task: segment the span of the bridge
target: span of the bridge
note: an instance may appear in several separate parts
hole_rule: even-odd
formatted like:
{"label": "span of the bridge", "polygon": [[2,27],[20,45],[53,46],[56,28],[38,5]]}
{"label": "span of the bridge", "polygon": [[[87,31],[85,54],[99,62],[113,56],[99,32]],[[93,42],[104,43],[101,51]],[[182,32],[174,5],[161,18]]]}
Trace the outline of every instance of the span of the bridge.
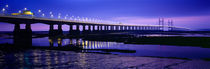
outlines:
{"label": "span of the bridge", "polygon": [[[188,28],[184,28],[172,26],[168,26],[152,25],[135,25],[117,24],[109,24],[105,23],[89,22],[81,21],[65,20],[59,19],[43,18],[37,17],[19,16],[10,16],[6,15],[2,16],[1,14],[0,18],[0,22],[10,23],[11,24],[15,24],[14,32],[18,32],[24,29],[20,29],[20,24],[27,24],[24,26],[26,26],[24,30],[27,31],[32,32],[31,25],[32,24],[41,23],[45,24],[50,25],[49,28],[49,34],[53,34],[55,33],[62,34],[63,30],[62,29],[62,25],[69,25],[69,33],[72,34],[77,34],[81,32],[83,33],[100,32],[105,32],[110,31],[114,32],[125,31],[135,31],[139,32],[144,31],[163,31],[163,28],[166,27],[171,31],[185,30]],[[56,29],[55,30],[54,25],[58,25],[58,29]],[[76,26],[76,29],[73,29],[73,26]],[[80,30],[81,27],[79,26],[82,26],[82,30]]]}

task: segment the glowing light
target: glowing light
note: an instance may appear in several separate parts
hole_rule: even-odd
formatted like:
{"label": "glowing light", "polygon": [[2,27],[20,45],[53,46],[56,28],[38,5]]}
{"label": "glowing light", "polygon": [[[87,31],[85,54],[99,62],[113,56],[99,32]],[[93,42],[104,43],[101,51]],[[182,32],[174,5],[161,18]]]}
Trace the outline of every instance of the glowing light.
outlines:
{"label": "glowing light", "polygon": [[70,20],[72,20],[72,17],[70,17]]}
{"label": "glowing light", "polygon": [[73,42],[74,41],[70,40],[70,44],[73,44]]}
{"label": "glowing light", "polygon": [[24,10],[27,10],[27,8],[24,8]]}
{"label": "glowing light", "polygon": [[43,16],[45,16],[44,12],[42,15]]}
{"label": "glowing light", "polygon": [[67,13],[66,16],[69,16]]}
{"label": "glowing light", "polygon": [[61,16],[58,16],[58,18],[61,18]]}
{"label": "glowing light", "polygon": [[30,11],[23,11],[23,14],[26,15],[32,15],[34,14]]}
{"label": "glowing light", "polygon": [[58,38],[58,40],[61,40],[61,38]]}
{"label": "glowing light", "polygon": [[82,43],[82,47],[84,50],[85,46],[84,48],[85,44],[83,40]]}
{"label": "glowing light", "polygon": [[49,13],[52,14],[52,12]]}
{"label": "glowing light", "polygon": [[5,9],[5,8],[3,8],[2,10],[4,13]]}
{"label": "glowing light", "polygon": [[88,21],[88,18],[86,16],[85,20]]}
{"label": "glowing light", "polygon": [[51,15],[51,19],[52,18],[55,16]]}
{"label": "glowing light", "polygon": [[39,14],[41,11],[42,10],[38,10]]}
{"label": "glowing light", "polygon": [[88,44],[90,50],[91,48],[91,41],[88,41],[89,43],[88,42],[89,46]]}
{"label": "glowing light", "polygon": [[88,41],[85,41],[85,45],[87,46],[88,45]]}
{"label": "glowing light", "polygon": [[20,13],[21,13],[21,10],[17,11]]}
{"label": "glowing light", "polygon": [[7,8],[10,6],[6,5]]}
{"label": "glowing light", "polygon": [[52,39],[49,39],[49,42],[52,43],[53,42]]}
{"label": "glowing light", "polygon": [[22,15],[19,13],[12,13],[12,15]]}
{"label": "glowing light", "polygon": [[58,41],[58,44],[61,44],[61,41]]}

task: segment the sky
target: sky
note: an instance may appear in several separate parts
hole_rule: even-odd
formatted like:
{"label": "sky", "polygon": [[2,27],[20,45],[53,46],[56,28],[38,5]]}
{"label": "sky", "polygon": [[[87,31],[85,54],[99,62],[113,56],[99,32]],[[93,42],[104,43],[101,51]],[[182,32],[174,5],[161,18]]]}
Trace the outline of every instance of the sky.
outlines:
{"label": "sky", "polygon": [[[67,14],[74,16],[86,17],[91,18],[97,18],[101,19],[106,20],[121,22],[124,24],[141,25],[158,25],[158,18],[164,18],[166,24],[169,19],[173,19],[174,23],[174,26],[183,27],[189,28],[193,30],[208,29],[210,29],[210,0],[1,0],[0,3],[0,7],[1,9],[5,7],[5,5],[9,5],[9,7],[7,12],[10,13],[18,12],[18,10],[23,10],[25,7],[35,13],[37,13],[39,9],[41,9],[43,13],[48,13],[49,13],[51,10],[56,17],[56,14],[61,13],[61,18],[63,15],[63,17]],[[37,31],[44,31],[49,30],[49,26],[44,24],[36,24],[32,25],[32,30]],[[5,23],[0,23],[0,31],[12,31],[14,25]],[[68,30],[68,26],[64,26],[63,30]],[[47,14],[45,15],[48,16]]]}

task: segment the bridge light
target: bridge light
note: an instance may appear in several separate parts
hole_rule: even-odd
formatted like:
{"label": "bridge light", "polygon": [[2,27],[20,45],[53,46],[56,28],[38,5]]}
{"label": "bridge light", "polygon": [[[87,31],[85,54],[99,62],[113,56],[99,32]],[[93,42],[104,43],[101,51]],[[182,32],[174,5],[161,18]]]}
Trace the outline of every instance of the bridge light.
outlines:
{"label": "bridge light", "polygon": [[42,16],[44,17],[45,15],[43,12]]}
{"label": "bridge light", "polygon": [[72,17],[68,18],[71,20],[72,20]]}
{"label": "bridge light", "polygon": [[2,9],[3,13],[6,9],[4,8]]}
{"label": "bridge light", "polygon": [[51,19],[52,18],[55,16],[51,15]]}
{"label": "bridge light", "polygon": [[81,20],[84,21],[84,17],[81,17]]}
{"label": "bridge light", "polygon": [[2,9],[3,15],[5,14],[5,8]]}
{"label": "bridge light", "polygon": [[52,12],[49,13],[52,14]]}
{"label": "bridge light", "polygon": [[24,10],[27,10],[27,8],[24,8]]}
{"label": "bridge light", "polygon": [[75,21],[78,19],[74,18],[74,22]]}
{"label": "bridge light", "polygon": [[62,16],[58,16],[59,20],[61,17]]}
{"label": "bridge light", "polygon": [[21,13],[21,10],[19,10],[18,13]]}
{"label": "bridge light", "polygon": [[64,18],[65,19],[67,19],[66,15]]}
{"label": "bridge light", "polygon": [[88,21],[88,18],[86,16],[85,21]]}
{"label": "bridge light", "polygon": [[41,11],[42,10],[38,10],[39,14]]}
{"label": "bridge light", "polygon": [[69,16],[67,13],[66,16]]}
{"label": "bridge light", "polygon": [[4,7],[8,8],[10,6],[7,5]]}
{"label": "bridge light", "polygon": [[57,14],[60,16],[61,14],[62,13]]}

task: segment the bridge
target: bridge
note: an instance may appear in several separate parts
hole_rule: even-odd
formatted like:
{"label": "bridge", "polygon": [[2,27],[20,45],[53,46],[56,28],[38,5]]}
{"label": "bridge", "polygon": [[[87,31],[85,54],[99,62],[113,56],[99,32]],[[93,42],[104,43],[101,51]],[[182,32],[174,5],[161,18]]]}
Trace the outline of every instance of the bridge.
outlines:
{"label": "bridge", "polygon": [[[15,24],[14,28],[14,32],[18,32],[16,33],[23,31],[28,32],[32,32],[31,26],[32,24],[41,23],[49,25],[49,34],[62,34],[63,30],[62,29],[62,25],[69,25],[69,33],[72,34],[81,34],[81,32],[84,34],[102,32],[104,33],[109,32],[134,32],[153,31],[165,31],[165,27],[167,30],[168,31],[181,31],[190,30],[186,28],[173,26],[172,22],[168,22],[168,26],[164,25],[164,19],[160,20],[159,18],[159,25],[130,25],[126,24],[118,23],[102,22],[101,20],[93,21],[91,20],[93,19],[84,18],[80,19],[79,15],[78,17],[71,16],[69,21],[68,16],[70,15],[66,14],[63,20],[61,17],[61,13],[58,13],[58,19],[55,19],[55,14],[54,14],[51,12],[49,13],[49,17],[51,18],[46,17],[48,14],[41,12],[43,11],[39,9],[38,12],[32,12],[27,9],[29,8],[24,8],[24,11],[23,9],[18,11],[18,13],[8,13],[9,9],[8,10],[9,5],[5,5],[1,11],[0,16],[0,22],[10,23],[11,24]],[[25,24],[25,29],[20,29],[20,24]],[[55,30],[54,25],[58,25],[58,29],[56,29]],[[23,15],[31,15],[33,16],[21,16]],[[37,14],[38,15],[33,15],[35,14]],[[80,30],[81,29],[83,30]]]}
{"label": "bridge", "polygon": [[[80,32],[84,33],[99,32],[112,32],[133,31],[139,32],[144,31],[163,31],[163,28],[166,27],[170,30],[168,31],[176,31],[187,30],[187,28],[184,28],[172,26],[168,26],[152,25],[136,25],[118,24],[110,24],[104,23],[92,22],[80,21],[66,20],[58,19],[46,18],[36,17],[20,16],[16,16],[6,15],[2,16],[1,14],[0,18],[0,22],[3,22],[13,24],[15,25],[14,32],[18,32],[24,29],[20,29],[20,24],[25,24],[25,31],[32,32],[31,25],[32,24],[41,23],[45,24],[50,25],[49,28],[49,34],[58,33],[58,34],[62,34],[63,30],[62,29],[62,25],[69,25],[69,33],[72,34],[79,34]],[[58,25],[58,29],[54,29],[54,25]],[[76,26],[75,30],[74,28],[73,30],[73,26]],[[82,26],[82,30],[80,30],[81,27],[79,26]]]}

